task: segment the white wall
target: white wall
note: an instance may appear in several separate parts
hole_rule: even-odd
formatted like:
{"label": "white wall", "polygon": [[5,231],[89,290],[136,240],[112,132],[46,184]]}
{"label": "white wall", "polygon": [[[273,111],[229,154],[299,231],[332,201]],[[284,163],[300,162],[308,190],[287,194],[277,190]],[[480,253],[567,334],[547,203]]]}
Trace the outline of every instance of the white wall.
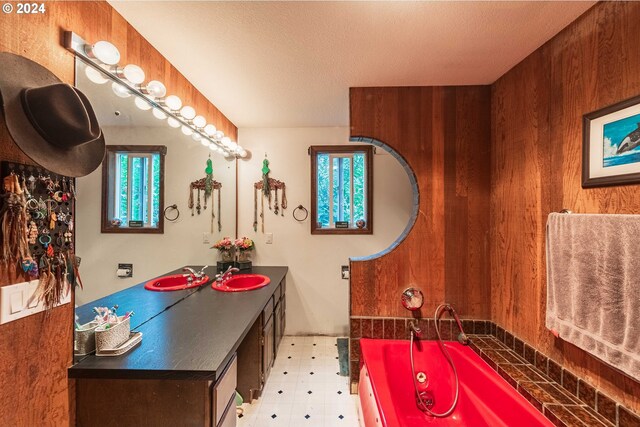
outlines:
{"label": "white wall", "polygon": [[[81,231],[76,237],[76,252],[82,259],[80,272],[85,290],[77,289],[76,304],[81,305],[180,267],[191,264],[214,264],[216,259],[215,250],[209,249],[212,244],[203,244],[203,233],[210,232],[211,201],[201,215],[191,216],[191,211],[187,208],[189,183],[204,177],[209,150],[181,134],[180,130],[164,127],[103,127],[107,145],[167,145],[167,154],[165,160],[165,206],[177,203],[181,217],[175,222],[164,221],[164,234],[101,234],[100,229],[100,219],[102,188],[102,167],[89,175],[77,180],[78,199],[76,209],[76,228]],[[213,162],[214,178],[222,183],[222,232],[215,231],[211,238],[212,243],[223,236],[233,236],[235,232],[235,161],[226,161],[219,153],[211,156]],[[134,278],[122,279],[116,277],[117,263],[134,263]]]}
{"label": "white wall", "polygon": [[[348,127],[329,128],[239,128],[238,143],[254,153],[250,161],[239,161],[239,204],[238,221],[239,233],[255,240],[257,248],[254,254],[254,265],[286,265],[290,268],[287,284],[287,334],[347,334],[349,318],[349,280],[341,280],[340,265],[348,265],[349,257],[370,255],[386,248],[400,235],[409,221],[413,195],[407,175],[398,161],[379,147],[374,158],[374,234],[358,236],[333,235],[310,235],[310,218],[301,224],[292,218],[292,211],[300,204],[310,210],[310,159],[306,150],[312,145],[347,144],[349,135]],[[283,218],[266,209],[265,215],[265,232],[273,232],[273,244],[267,245],[259,225],[257,233],[253,231],[254,211],[253,183],[261,179],[261,169],[265,151],[270,159],[271,177],[286,182],[288,207]]]}

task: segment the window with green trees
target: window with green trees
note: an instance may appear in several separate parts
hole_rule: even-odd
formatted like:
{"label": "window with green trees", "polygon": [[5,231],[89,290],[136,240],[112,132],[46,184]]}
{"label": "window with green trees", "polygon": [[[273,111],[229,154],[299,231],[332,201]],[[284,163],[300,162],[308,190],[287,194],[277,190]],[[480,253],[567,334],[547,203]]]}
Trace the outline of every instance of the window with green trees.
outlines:
{"label": "window with green trees", "polygon": [[162,207],[164,154],[166,153],[166,146],[107,146],[107,157],[104,165],[103,184],[106,189],[106,207],[103,203],[103,213],[102,226],[103,232],[136,232],[136,230],[145,230],[142,232],[162,232]]}
{"label": "window with green trees", "polygon": [[372,187],[373,165],[373,150],[371,146],[361,145],[352,145],[348,146],[314,146],[310,147],[312,178],[312,234],[372,234]]}

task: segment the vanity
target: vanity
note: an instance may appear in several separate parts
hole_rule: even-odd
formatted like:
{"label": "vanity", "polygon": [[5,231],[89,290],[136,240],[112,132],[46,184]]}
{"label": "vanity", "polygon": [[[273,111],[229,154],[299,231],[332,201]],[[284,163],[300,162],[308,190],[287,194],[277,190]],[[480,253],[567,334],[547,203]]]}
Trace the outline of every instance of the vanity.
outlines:
{"label": "vanity", "polygon": [[[80,324],[92,319],[91,307],[119,305],[119,311],[134,310],[136,314],[131,319],[131,329],[144,333],[142,342],[126,354],[115,357],[101,357],[93,355],[78,358],[68,372],[70,379],[75,381],[76,408],[76,423],[80,426],[164,425],[230,427],[236,424],[235,391],[239,391],[245,401],[259,397],[276,357],[285,324],[287,267],[253,267],[251,273],[270,277],[270,283],[262,288],[244,292],[222,292],[212,289],[211,280],[201,287],[169,292],[146,291],[143,283],[77,308]],[[215,275],[215,269],[211,267],[204,271],[212,279]],[[179,274],[181,270],[166,274]]]}

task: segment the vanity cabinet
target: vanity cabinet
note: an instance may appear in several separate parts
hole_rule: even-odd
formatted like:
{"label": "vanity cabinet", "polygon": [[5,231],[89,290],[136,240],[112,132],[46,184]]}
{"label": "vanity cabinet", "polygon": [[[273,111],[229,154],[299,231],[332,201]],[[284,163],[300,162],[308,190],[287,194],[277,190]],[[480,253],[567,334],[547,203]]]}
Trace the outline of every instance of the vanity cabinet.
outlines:
{"label": "vanity cabinet", "polygon": [[285,298],[286,284],[284,278],[266,305],[238,349],[238,391],[246,402],[250,402],[254,399],[258,399],[267,380],[276,357],[279,345],[284,334],[286,297]]}
{"label": "vanity cabinet", "polygon": [[233,357],[216,382],[204,380],[172,380],[156,379],[140,380],[118,379],[88,379],[82,378],[76,380],[76,425],[83,427],[131,426],[136,425],[165,426],[235,427],[236,423],[235,396],[237,373],[237,358]]}

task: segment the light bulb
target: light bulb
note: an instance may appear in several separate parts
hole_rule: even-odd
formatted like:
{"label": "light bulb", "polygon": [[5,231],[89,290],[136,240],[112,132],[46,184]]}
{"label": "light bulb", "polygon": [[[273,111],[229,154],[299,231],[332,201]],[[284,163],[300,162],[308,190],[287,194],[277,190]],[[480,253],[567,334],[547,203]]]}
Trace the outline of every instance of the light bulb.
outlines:
{"label": "light bulb", "polygon": [[196,116],[196,112],[194,108],[190,106],[184,106],[180,111],[180,115],[186,119],[188,120],[192,120]]}
{"label": "light bulb", "polygon": [[120,60],[120,53],[116,47],[112,44],[106,41],[99,41],[92,45],[85,45],[85,53],[89,56],[93,58],[97,59],[101,62],[108,65],[116,65]]}
{"label": "light bulb", "polygon": [[226,137],[221,138],[221,143],[226,147],[230,147],[231,140],[230,138],[225,136]]}
{"label": "light bulb", "polygon": [[195,132],[192,135],[192,139],[197,142],[201,140],[202,138],[202,137],[199,133]]}
{"label": "light bulb", "polygon": [[203,116],[199,115],[193,118],[193,124],[198,128],[204,128],[206,125],[206,120]]}
{"label": "light bulb", "polygon": [[181,129],[182,133],[187,136],[189,136],[193,134],[193,131],[189,126],[183,125]]}
{"label": "light bulb", "polygon": [[209,124],[204,127],[204,132],[208,135],[213,137],[216,131],[215,125]]}
{"label": "light bulb", "polygon": [[210,150],[214,152],[217,152],[217,146],[216,148],[215,144],[210,144],[209,147]]}
{"label": "light bulb", "polygon": [[110,80],[104,76],[101,72],[90,66],[85,67],[85,74],[88,79],[92,82],[96,84],[103,84]]}
{"label": "light bulb", "polygon": [[181,125],[179,121],[172,117],[169,117],[167,121],[169,126],[173,128],[177,128]]}
{"label": "light bulb", "polygon": [[121,74],[129,81],[134,84],[138,85],[144,82],[145,78],[145,74],[143,70],[137,65],[130,64],[125,66],[122,70]]}
{"label": "light bulb", "polygon": [[239,151],[239,156],[242,158],[246,158],[248,154],[246,150],[242,148]]}
{"label": "light bulb", "polygon": [[154,117],[160,120],[163,120],[167,118],[167,117],[166,113],[159,108],[155,107],[154,109],[153,107],[152,115],[153,113]]}
{"label": "light bulb", "polygon": [[162,82],[156,80],[152,80],[146,84],[145,91],[150,96],[157,98],[163,98],[166,94],[166,88]]}
{"label": "light bulb", "polygon": [[140,109],[144,111],[151,109],[152,107],[146,100],[140,97],[136,97],[134,102],[136,106]]}
{"label": "light bulb", "polygon": [[234,141],[230,141],[229,146],[229,148],[233,151],[237,151],[238,147],[238,144]]}
{"label": "light bulb", "polygon": [[167,96],[164,100],[165,105],[172,111],[179,111],[182,105],[182,102],[179,97],[178,97],[174,95]]}
{"label": "light bulb", "polygon": [[115,94],[119,97],[123,98],[127,98],[131,96],[131,93],[128,88],[127,88],[120,84],[116,82],[115,81],[112,85],[112,89]]}
{"label": "light bulb", "polygon": [[229,152],[225,151],[224,150],[224,154],[223,154],[225,158],[227,158],[231,157],[231,154]]}
{"label": "light bulb", "polygon": [[224,137],[224,133],[223,132],[218,130],[218,131],[215,132],[213,136],[215,140],[220,140]]}
{"label": "light bulb", "polygon": [[201,141],[201,144],[204,146],[209,146],[210,144],[210,142],[206,139],[203,138]]}

